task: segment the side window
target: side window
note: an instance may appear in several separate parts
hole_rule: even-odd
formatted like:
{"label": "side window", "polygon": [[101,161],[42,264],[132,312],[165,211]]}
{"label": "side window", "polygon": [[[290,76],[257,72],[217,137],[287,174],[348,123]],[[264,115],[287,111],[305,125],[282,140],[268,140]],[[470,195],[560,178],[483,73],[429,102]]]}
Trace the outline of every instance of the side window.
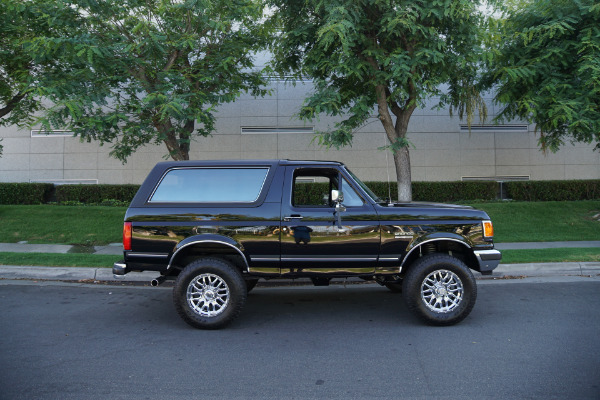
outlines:
{"label": "side window", "polygon": [[[295,170],[292,191],[292,206],[297,207],[331,208],[335,205],[331,199],[331,190],[340,190],[338,182],[338,170],[334,169],[308,168],[300,168]],[[342,179],[341,189],[344,195],[344,201],[341,203],[346,206],[363,206],[363,201],[359,195],[355,192],[345,179]]]}
{"label": "side window", "polygon": [[258,199],[268,172],[269,168],[189,168],[187,169],[174,169],[167,172],[152,195],[149,202],[194,203],[214,203],[253,202]]}
{"label": "side window", "polygon": [[358,206],[362,206],[364,203],[362,199],[343,177],[342,192],[344,196],[344,199],[342,203],[345,206],[349,207]]}

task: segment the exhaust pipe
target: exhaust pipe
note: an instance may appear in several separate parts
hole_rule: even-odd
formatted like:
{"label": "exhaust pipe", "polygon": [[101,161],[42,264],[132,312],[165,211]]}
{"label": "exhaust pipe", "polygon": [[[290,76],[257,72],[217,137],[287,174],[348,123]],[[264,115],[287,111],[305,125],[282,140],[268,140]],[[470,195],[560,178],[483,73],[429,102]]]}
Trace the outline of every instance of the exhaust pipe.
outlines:
{"label": "exhaust pipe", "polygon": [[151,285],[152,287],[156,287],[164,282],[166,278],[164,275],[161,275],[151,281]]}

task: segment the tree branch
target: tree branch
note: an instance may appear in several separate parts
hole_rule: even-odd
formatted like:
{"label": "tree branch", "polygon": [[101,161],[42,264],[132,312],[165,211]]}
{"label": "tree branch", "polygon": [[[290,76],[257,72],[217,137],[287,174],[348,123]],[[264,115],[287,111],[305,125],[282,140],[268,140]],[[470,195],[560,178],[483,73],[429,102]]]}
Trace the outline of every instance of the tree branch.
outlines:
{"label": "tree branch", "polygon": [[171,55],[167,63],[163,69],[165,72],[169,71],[174,64],[180,54],[180,52],[179,50],[175,50]]}
{"label": "tree branch", "polygon": [[22,93],[17,93],[17,95],[13,96],[7,103],[5,107],[1,108],[0,109],[0,118],[2,118],[6,115],[10,113],[18,104],[18,103],[26,97],[26,94]]}

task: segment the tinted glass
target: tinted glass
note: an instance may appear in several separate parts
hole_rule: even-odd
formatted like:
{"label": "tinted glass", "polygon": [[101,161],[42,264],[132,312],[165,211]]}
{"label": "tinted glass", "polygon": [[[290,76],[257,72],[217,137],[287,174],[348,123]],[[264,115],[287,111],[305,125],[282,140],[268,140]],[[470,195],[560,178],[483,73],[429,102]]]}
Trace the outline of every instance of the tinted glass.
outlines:
{"label": "tinted glass", "polygon": [[[321,174],[316,173],[312,175],[303,168],[301,176],[295,176],[292,200],[292,204],[296,207],[327,207],[331,208],[335,206],[331,199],[331,195],[330,190],[334,189],[339,190],[337,183],[337,170],[326,171],[320,170],[314,172],[321,172]],[[344,178],[342,186],[342,190],[344,197],[343,205],[351,207],[354,206],[362,206],[364,203],[362,199]]]}
{"label": "tinted glass", "polygon": [[208,203],[253,202],[258,199],[269,168],[197,168],[195,169],[178,169],[169,171],[162,180],[152,196],[150,202],[162,202],[193,203],[197,202]]}
{"label": "tinted glass", "polygon": [[342,203],[345,206],[351,207],[354,206],[362,206],[364,203],[360,196],[356,192],[349,184],[345,179],[343,179],[342,192],[344,196],[344,199]]}

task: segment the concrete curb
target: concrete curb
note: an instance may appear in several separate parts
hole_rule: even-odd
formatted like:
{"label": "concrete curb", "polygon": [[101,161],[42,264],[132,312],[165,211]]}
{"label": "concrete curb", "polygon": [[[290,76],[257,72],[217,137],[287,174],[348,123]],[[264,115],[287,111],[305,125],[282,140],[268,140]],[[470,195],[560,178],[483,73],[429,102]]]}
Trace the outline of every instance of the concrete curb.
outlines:
{"label": "concrete curb", "polygon": [[492,278],[497,277],[524,276],[546,276],[569,275],[579,275],[583,276],[596,275],[600,275],[600,263],[596,262],[583,262],[579,263],[574,262],[570,263],[537,263],[515,264],[500,264],[494,271]]}
{"label": "concrete curb", "polygon": [[508,243],[495,243],[494,248],[501,251],[504,250],[519,250],[542,249],[569,248],[595,248],[600,247],[600,241],[564,241],[562,242],[530,242]]}
{"label": "concrete curb", "polygon": [[[121,279],[114,278],[111,268],[48,267],[38,266],[14,266],[6,265],[0,267],[0,280],[41,280],[87,282],[114,282],[118,283],[149,282],[158,276],[158,272],[150,271],[129,273]],[[549,263],[527,264],[501,264],[491,276],[483,276],[477,273],[475,278],[484,280],[495,279],[505,279],[527,277],[566,276],[600,276],[600,263],[588,262],[590,263]],[[269,281],[273,283],[280,282],[291,282],[283,279]]]}
{"label": "concrete curb", "polygon": [[[540,249],[565,248],[600,248],[600,241],[573,241],[569,242],[534,242],[512,243],[496,243],[494,247],[498,250]],[[0,243],[0,252],[42,253],[62,253],[81,252],[77,246],[65,245],[35,244],[23,243]],[[93,250],[89,247],[90,253],[94,254],[113,255],[123,255],[123,248],[121,243],[113,243],[106,246],[94,246]]]}
{"label": "concrete curb", "polygon": [[71,267],[54,267],[32,266],[17,266],[5,265],[0,267],[0,279],[13,280],[25,279],[30,280],[53,280],[58,281],[113,282],[149,282],[158,276],[159,272],[148,271],[128,274],[122,279],[118,279],[114,278],[111,268],[93,268]]}

